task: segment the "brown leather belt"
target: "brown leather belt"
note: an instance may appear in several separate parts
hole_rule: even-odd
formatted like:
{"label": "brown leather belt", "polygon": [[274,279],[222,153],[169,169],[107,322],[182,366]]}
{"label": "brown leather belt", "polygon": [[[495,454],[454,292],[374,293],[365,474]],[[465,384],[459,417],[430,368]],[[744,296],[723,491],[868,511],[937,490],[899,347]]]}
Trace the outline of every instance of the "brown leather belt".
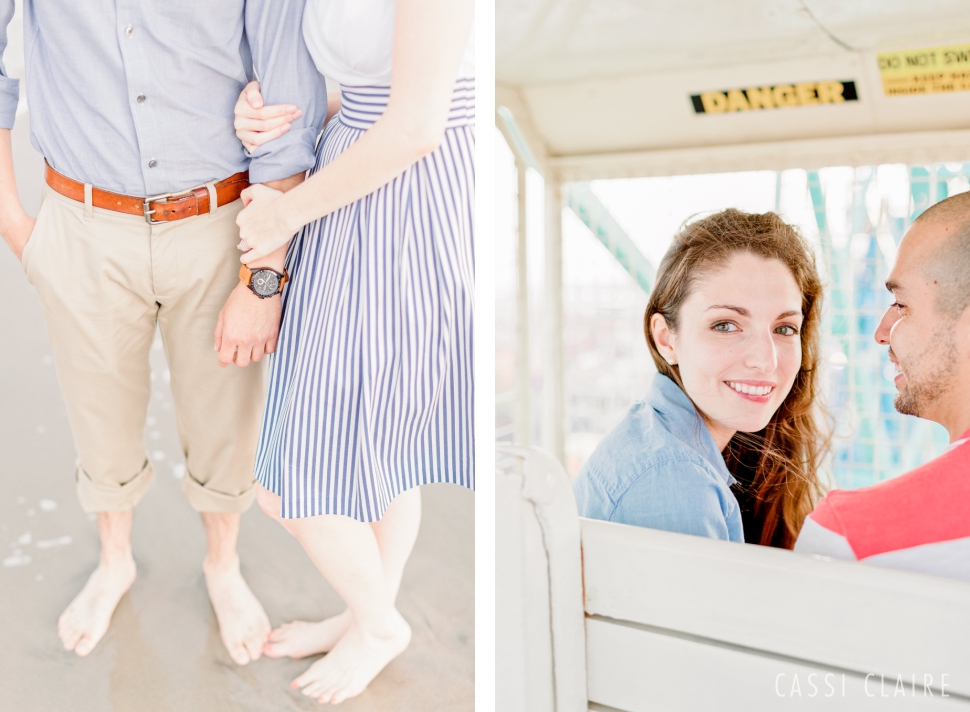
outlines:
{"label": "brown leather belt", "polygon": [[[210,212],[210,195],[207,186],[200,186],[189,190],[143,198],[118,194],[95,188],[91,191],[93,207],[144,217],[149,224],[174,221]],[[60,174],[45,162],[46,166],[45,178],[47,183],[53,190],[66,197],[81,203],[85,202],[84,184]],[[222,206],[237,200],[243,190],[249,186],[248,171],[243,171],[216,183],[217,206]]]}

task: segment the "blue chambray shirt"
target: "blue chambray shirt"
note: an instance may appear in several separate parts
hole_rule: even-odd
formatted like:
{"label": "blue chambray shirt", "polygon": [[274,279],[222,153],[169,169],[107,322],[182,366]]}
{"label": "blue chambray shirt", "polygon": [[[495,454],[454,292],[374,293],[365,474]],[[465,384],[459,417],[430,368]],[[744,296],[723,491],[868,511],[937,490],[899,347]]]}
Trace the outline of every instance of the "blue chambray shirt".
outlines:
{"label": "blue chambray shirt", "polygon": [[[122,194],[144,196],[181,191],[249,169],[251,182],[262,182],[285,178],[310,168],[314,162],[314,142],[326,113],[326,83],[315,67],[302,38],[303,0],[23,0],[27,96],[30,107],[31,142],[56,170],[76,180]],[[266,104],[292,103],[305,112],[283,136],[262,146],[250,157],[234,134],[233,107],[243,86],[258,75]],[[0,129],[13,127],[19,96],[19,83],[0,65]],[[15,0],[0,0],[0,53],[7,47],[7,28],[15,8]]]}
{"label": "blue chambray shirt", "polygon": [[729,486],[736,481],[728,470],[712,436],[686,394],[669,378],[657,373],[645,400],[635,403],[619,425],[604,438],[582,469],[574,485],[580,516],[743,543],[744,539],[740,507]]}

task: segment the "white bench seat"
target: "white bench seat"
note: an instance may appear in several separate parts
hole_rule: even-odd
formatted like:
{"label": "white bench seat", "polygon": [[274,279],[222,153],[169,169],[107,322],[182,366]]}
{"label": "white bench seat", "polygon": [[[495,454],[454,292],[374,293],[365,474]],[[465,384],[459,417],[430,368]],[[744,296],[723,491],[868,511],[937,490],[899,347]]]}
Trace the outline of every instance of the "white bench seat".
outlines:
{"label": "white bench seat", "polygon": [[962,582],[801,555],[781,550],[719,541],[598,521],[581,519],[586,625],[587,684],[589,701],[627,712],[654,710],[846,709],[970,709],[970,585]]}
{"label": "white bench seat", "polygon": [[579,518],[567,475],[553,458],[535,449],[505,450],[506,466],[498,472],[497,521],[497,708],[507,712],[625,712],[691,710],[970,710],[970,583],[759,547]]}

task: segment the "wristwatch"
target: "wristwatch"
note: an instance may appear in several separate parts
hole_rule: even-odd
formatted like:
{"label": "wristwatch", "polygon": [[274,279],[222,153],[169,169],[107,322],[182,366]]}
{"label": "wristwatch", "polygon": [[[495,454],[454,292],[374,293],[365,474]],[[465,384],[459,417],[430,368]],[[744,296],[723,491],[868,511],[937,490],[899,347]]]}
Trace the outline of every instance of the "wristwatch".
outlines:
{"label": "wristwatch", "polygon": [[288,272],[284,269],[282,274],[270,269],[263,268],[254,270],[250,270],[244,263],[239,269],[239,278],[255,295],[262,299],[273,296],[282,292],[284,284],[289,280]]}

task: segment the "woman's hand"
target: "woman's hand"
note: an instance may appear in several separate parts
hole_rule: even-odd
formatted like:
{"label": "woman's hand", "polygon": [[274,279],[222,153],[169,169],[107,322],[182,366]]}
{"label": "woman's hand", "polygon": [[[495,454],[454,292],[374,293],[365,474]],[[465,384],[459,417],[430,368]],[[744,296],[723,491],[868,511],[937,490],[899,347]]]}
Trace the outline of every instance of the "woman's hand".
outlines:
{"label": "woman's hand", "polygon": [[241,196],[246,207],[238,214],[236,222],[240,229],[240,238],[239,249],[246,251],[240,261],[248,264],[270,254],[287,243],[292,238],[294,231],[286,227],[284,217],[279,199],[284,193],[260,184],[255,184],[244,190]]}
{"label": "woman's hand", "polygon": [[264,106],[258,81],[253,81],[246,85],[238,98],[234,110],[234,126],[238,137],[247,151],[252,152],[258,147],[286,133],[290,128],[290,123],[301,116],[302,112],[298,107],[291,105],[280,105]]}

